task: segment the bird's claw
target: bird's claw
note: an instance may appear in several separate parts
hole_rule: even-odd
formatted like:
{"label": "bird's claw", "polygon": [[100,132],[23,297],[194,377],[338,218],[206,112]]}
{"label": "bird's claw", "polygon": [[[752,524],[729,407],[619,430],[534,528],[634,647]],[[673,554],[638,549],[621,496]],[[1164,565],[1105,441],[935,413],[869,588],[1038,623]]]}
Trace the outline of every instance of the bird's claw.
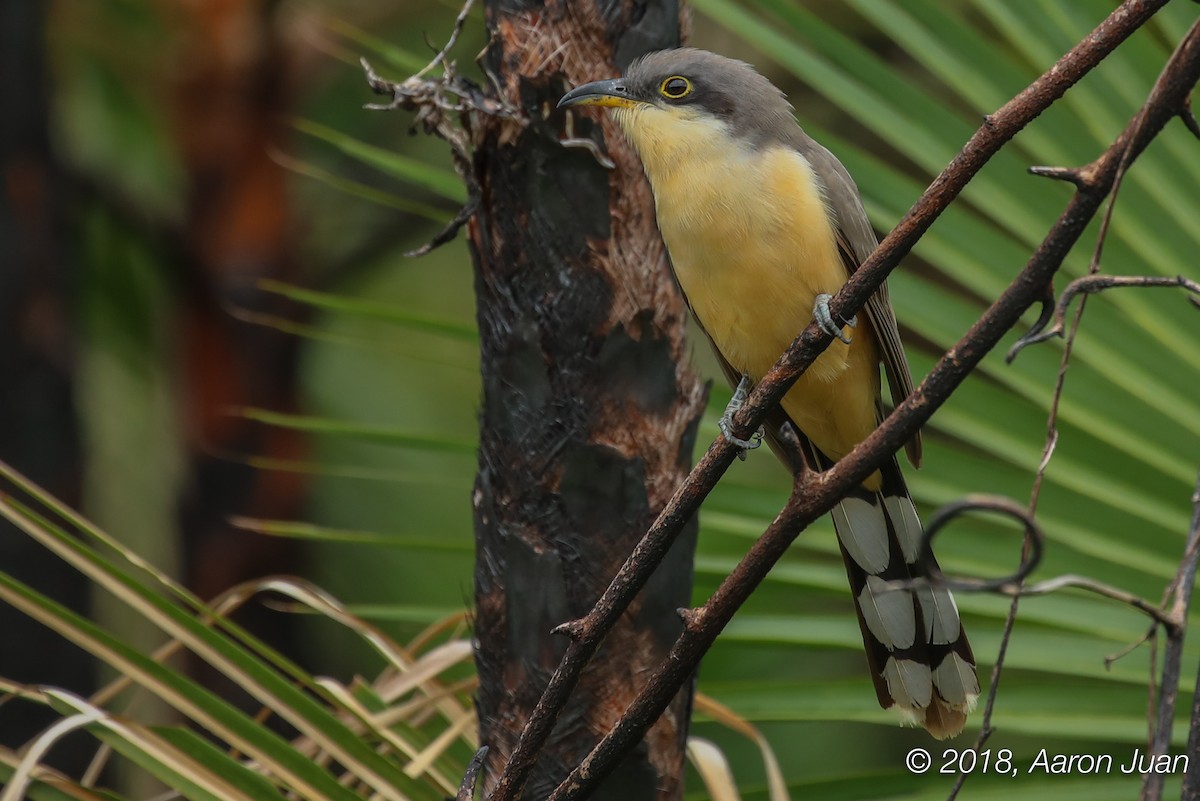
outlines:
{"label": "bird's claw", "polygon": [[725,439],[739,448],[737,455],[740,460],[745,460],[747,451],[756,449],[761,446],[764,435],[764,429],[761,425],[748,439],[740,439],[732,433],[731,414],[727,412],[717,423]]}
{"label": "bird's claw", "polygon": [[732,417],[744,404],[748,396],[751,383],[749,377],[743,376],[740,381],[724,413],[718,422],[718,426],[726,440],[739,448],[738,458],[742,460],[746,459],[746,451],[755,449],[761,446],[764,435],[764,430],[762,426],[747,439],[742,439],[733,434]]}
{"label": "bird's claw", "polygon": [[[846,344],[850,344],[852,340],[842,330],[841,326],[835,323],[829,307],[832,295],[827,293],[821,293],[816,296],[813,309],[813,316],[815,321],[824,332],[836,338]],[[843,325],[854,328],[857,321],[855,316],[843,321]]]}

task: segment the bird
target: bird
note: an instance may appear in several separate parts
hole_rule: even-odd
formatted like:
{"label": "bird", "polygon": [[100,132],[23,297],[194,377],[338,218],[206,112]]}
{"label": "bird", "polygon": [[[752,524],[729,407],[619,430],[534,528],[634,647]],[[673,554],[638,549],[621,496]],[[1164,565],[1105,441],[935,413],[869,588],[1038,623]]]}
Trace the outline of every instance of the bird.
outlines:
{"label": "bird", "polygon": [[[880,362],[895,405],[912,393],[912,379],[885,283],[864,306],[865,321],[833,319],[828,301],[878,244],[855,183],[839,159],[803,131],[785,94],[749,64],[700,49],[683,47],[649,53],[632,62],[621,77],[587,83],[565,93],[559,108],[598,106],[610,112],[639,158],[653,194],[657,222],[677,282],[695,319],[709,340],[728,380],[738,388],[720,423],[723,435],[744,451],[757,446],[764,432],[744,441],[733,434],[731,416],[802,329],[814,318],[834,339],[766,418],[765,438],[790,470],[827,469],[873,431],[883,416]],[[945,588],[928,582],[900,590],[892,584],[925,576],[923,529],[895,457],[852,490],[831,512],[847,573],[878,702],[940,739],[959,734],[980,693],[975,661],[952,594]],[[803,465],[780,442],[787,425],[803,445]],[[919,433],[905,447],[910,463],[919,468],[921,448]]]}

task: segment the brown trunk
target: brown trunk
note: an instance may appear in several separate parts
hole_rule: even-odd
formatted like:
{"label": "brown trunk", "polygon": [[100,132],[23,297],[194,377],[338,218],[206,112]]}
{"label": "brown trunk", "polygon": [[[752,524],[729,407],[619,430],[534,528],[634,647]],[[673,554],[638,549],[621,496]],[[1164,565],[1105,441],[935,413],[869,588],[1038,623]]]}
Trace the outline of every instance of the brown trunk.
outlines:
{"label": "brown trunk", "polygon": [[[651,196],[635,157],[609,122],[593,114],[573,114],[572,128],[554,105],[567,86],[616,74],[640,53],[679,43],[679,15],[676,3],[523,3],[491,1],[485,10],[492,41],[484,61],[505,101],[520,111],[517,119],[477,117],[475,171],[483,201],[469,228],[475,266],[483,384],[480,465],[474,496],[477,541],[476,586],[481,741],[490,746],[485,792],[489,792],[566,645],[549,630],[586,613],[687,471],[705,390],[689,367],[684,333],[685,307],[674,284],[654,221]],[[525,799],[542,799],[603,735],[640,688],[648,671],[662,660],[681,627],[675,609],[690,605],[694,522],[588,668],[526,788]],[[600,789],[601,798],[679,799],[691,691],[681,693],[642,744]],[[562,145],[567,137],[592,137],[618,166],[607,170],[588,149]]]}
{"label": "brown trunk", "polygon": [[243,580],[286,567],[289,545],[231,528],[229,514],[282,518],[296,514],[304,495],[304,482],[294,474],[258,471],[238,462],[238,456],[256,455],[282,459],[303,457],[304,441],[296,434],[265,429],[235,414],[241,406],[257,406],[286,411],[295,409],[295,337],[280,331],[238,320],[231,312],[278,313],[281,301],[256,287],[261,278],[292,279],[295,269],[288,230],[287,172],[272,159],[272,152],[286,150],[290,93],[286,80],[287,56],[271,0],[215,0],[203,3],[162,3],[163,15],[180,42],[183,66],[175,80],[171,123],[189,180],[187,213],[179,244],[187,278],[178,315],[181,370],[185,384],[185,427],[191,459],[190,493],[183,501],[183,525],[188,541],[189,585],[203,597],[210,597]]}
{"label": "brown trunk", "polygon": [[[298,557],[296,544],[234,528],[230,515],[286,519],[300,515],[307,488],[299,473],[256,469],[242,462],[248,455],[281,460],[304,460],[308,443],[299,432],[265,427],[237,415],[240,407],[260,407],[287,412],[297,410],[296,365],[299,340],[290,334],[240,319],[245,314],[295,316],[298,310],[257,286],[260,279],[296,280],[286,171],[272,156],[287,151],[293,98],[288,78],[293,63],[274,0],[212,0],[184,3],[160,0],[160,11],[176,41],[181,68],[174,74],[170,123],[188,179],[186,217],[174,243],[185,278],[176,313],[179,368],[185,401],[182,413],[189,457],[187,489],[180,503],[188,586],[200,596],[208,599],[240,582],[293,568]],[[242,611],[241,621],[275,644],[286,643],[293,630],[268,611],[251,606]],[[212,670],[196,663],[204,679],[233,693]]]}

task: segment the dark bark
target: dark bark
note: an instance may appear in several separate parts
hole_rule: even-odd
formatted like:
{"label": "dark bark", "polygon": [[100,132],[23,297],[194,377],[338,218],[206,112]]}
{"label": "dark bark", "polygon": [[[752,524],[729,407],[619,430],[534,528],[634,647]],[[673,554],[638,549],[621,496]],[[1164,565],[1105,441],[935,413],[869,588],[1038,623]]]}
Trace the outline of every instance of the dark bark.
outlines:
{"label": "dark bark", "polygon": [[[673,282],[654,223],[651,198],[635,158],[609,123],[574,117],[572,135],[597,140],[619,167],[608,171],[588,149],[563,147],[565,117],[551,110],[567,86],[614,74],[640,53],[678,43],[678,7],[673,3],[594,5],[589,2],[524,4],[490,1],[485,11],[492,42],[484,58],[503,100],[518,111],[510,117],[476,115],[474,172],[482,201],[469,229],[475,267],[483,381],[480,465],[474,496],[477,541],[476,592],[481,741],[490,747],[484,793],[490,792],[567,643],[550,629],[585,615],[686,473],[703,404],[703,388],[688,365],[684,304]],[[660,662],[683,627],[675,609],[690,605],[695,520],[611,634],[577,687],[526,787],[527,799],[543,798],[597,742],[643,685],[648,670]],[[690,691],[677,694],[667,713],[599,791],[601,798],[671,799],[680,797]]]}
{"label": "dark bark", "polygon": [[[50,146],[48,122],[50,92],[45,50],[45,3],[0,3],[0,344],[0,458],[70,504],[78,504],[80,440],[74,408],[72,370],[74,356],[71,312],[75,283],[66,227],[68,195],[66,182]],[[91,665],[66,641],[45,638],[43,626],[5,605],[0,608],[0,675],[16,681],[51,684],[87,694],[95,681]],[[77,611],[87,607],[87,583],[69,566],[5,522],[0,522],[0,563],[5,571],[46,591]],[[15,747],[57,718],[52,712],[40,707],[12,702],[4,709],[0,745]],[[50,763],[67,770],[78,770],[86,764],[87,754],[69,744],[52,752]]]}

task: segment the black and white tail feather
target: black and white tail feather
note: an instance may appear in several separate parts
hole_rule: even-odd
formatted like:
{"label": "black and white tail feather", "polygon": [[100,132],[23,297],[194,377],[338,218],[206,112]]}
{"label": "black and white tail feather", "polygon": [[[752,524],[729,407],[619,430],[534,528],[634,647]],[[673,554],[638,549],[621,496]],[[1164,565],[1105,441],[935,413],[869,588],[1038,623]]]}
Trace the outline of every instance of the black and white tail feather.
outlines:
{"label": "black and white tail feather", "polygon": [[[895,457],[880,470],[882,481],[878,493],[858,485],[831,513],[854,601],[871,676],[879,703],[885,709],[896,708],[904,722],[921,726],[941,740],[959,734],[980,693],[974,657],[951,593],[946,588],[896,589],[889,584],[927,576],[920,552],[924,532]],[[795,473],[803,469],[825,470],[835,464],[807,439],[782,408],[776,407],[765,417],[765,439],[778,458]],[[779,432],[788,426],[800,443],[807,464],[796,464],[800,455],[781,444]],[[732,385],[741,379],[718,351],[717,359]],[[920,454],[918,445],[908,448],[909,455]]]}
{"label": "black and white tail feather", "polygon": [[[921,725],[939,740],[960,733],[980,691],[974,658],[952,595],[946,588],[926,586],[915,590],[897,589],[889,584],[920,577],[927,573],[920,559],[924,532],[895,459],[881,470],[883,481],[878,493],[859,486],[831,512],[854,600],[869,665],[879,702],[885,708],[895,707],[906,721]],[[820,469],[827,469],[832,463],[808,443],[809,458]]]}

